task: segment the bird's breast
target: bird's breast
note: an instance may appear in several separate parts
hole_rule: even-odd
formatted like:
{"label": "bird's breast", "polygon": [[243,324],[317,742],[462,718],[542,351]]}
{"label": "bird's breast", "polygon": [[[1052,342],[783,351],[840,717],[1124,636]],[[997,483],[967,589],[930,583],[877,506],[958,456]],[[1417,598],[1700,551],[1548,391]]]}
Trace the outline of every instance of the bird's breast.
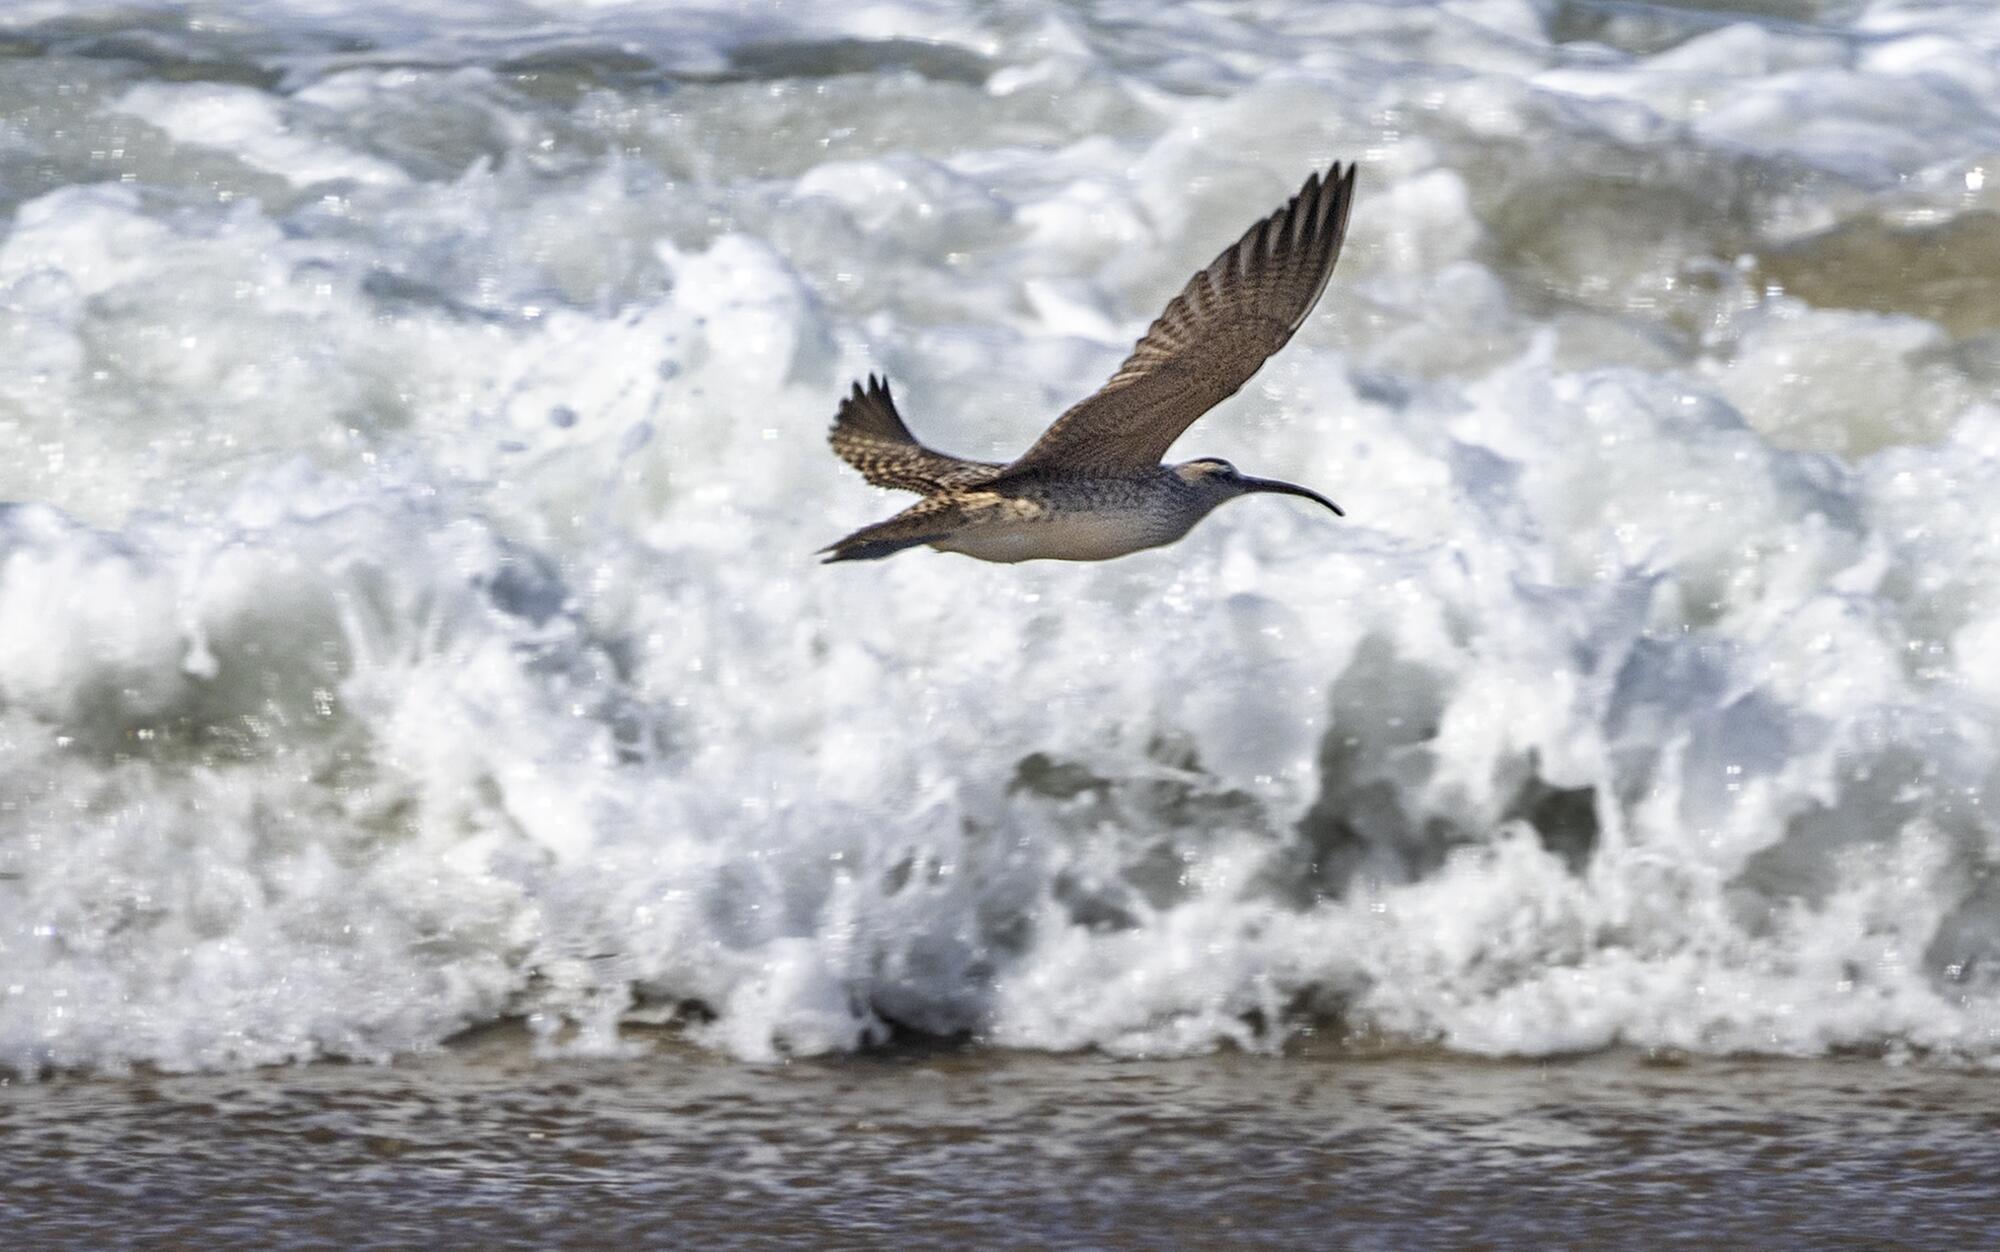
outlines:
{"label": "bird's breast", "polygon": [[1194,517],[1181,518],[1174,499],[1136,485],[1107,483],[1032,490],[1003,496],[995,494],[990,503],[971,512],[967,523],[948,537],[932,542],[935,548],[1002,563],[1041,559],[1084,561],[1105,560],[1168,543],[1184,534]]}

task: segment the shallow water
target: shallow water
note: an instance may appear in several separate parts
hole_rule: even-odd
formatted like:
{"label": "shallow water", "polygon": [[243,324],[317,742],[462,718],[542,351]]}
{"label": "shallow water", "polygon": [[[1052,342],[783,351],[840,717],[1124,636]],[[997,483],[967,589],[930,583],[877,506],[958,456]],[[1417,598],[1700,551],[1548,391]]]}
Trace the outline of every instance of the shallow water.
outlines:
{"label": "shallow water", "polygon": [[678,1048],[644,1060],[547,1062],[503,1034],[391,1067],[326,1066],[222,1075],[67,1081],[0,1090],[0,1132],[10,1145],[0,1215],[20,1247],[404,1247],[436,1242],[493,1247],[861,1245],[1023,1247],[1302,1246],[1393,1249],[1486,1246],[1981,1247],[2000,1215],[1991,1180],[2000,1160],[2000,1107],[1983,1076],[1851,1061],[1649,1063],[1629,1055],[1544,1063],[1471,1062],[1448,1056],[1223,1056],[1151,1062],[968,1050],[748,1066]]}
{"label": "shallow water", "polygon": [[[619,1054],[621,1024],[674,1019],[699,1044],[741,1059],[843,1053],[918,1033],[1009,1049],[1170,1056],[1352,1032],[1472,1055],[1555,1056],[1610,1047],[1988,1061],[2000,1054],[2000,830],[1988,800],[2000,771],[2000,268],[2000,17],[1980,2],[1083,4],[793,6],[29,2],[0,13],[0,1063],[15,1072],[220,1071],[285,1060],[395,1058],[494,1021],[526,1020],[551,1058]],[[1333,158],[1362,166],[1349,248],[1322,308],[1254,383],[1182,443],[1339,498],[1347,522],[1272,498],[1232,505],[1174,548],[1104,565],[997,568],[931,553],[823,570],[812,550],[895,506],[827,454],[822,430],[850,378],[885,369],[917,431],[963,454],[1007,456],[1105,376],[1185,274]]]}

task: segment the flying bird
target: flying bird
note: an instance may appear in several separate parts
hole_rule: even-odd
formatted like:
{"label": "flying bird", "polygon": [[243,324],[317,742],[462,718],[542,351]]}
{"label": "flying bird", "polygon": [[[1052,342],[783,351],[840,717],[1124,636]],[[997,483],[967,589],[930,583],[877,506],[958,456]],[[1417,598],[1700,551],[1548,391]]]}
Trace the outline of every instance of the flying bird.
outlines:
{"label": "flying bird", "polygon": [[1241,474],[1227,460],[1202,458],[1169,466],[1160,462],[1168,448],[1197,418],[1240,389],[1300,326],[1324,290],[1341,250],[1353,194],[1354,168],[1337,162],[1323,176],[1315,172],[1287,205],[1260,221],[1193,278],[1168,305],[1106,385],[1059,416],[1028,451],[1011,463],[972,462],[920,444],[899,416],[886,380],[871,376],[843,399],[828,437],[834,451],[873,485],[917,492],[924,498],[885,521],[862,528],[822,550],[828,562],[878,559],[917,545],[1006,564],[1033,559],[1104,560],[1177,541],[1218,505],[1240,496],[1269,492],[1303,497],[1344,516],[1334,502],[1303,486]]}

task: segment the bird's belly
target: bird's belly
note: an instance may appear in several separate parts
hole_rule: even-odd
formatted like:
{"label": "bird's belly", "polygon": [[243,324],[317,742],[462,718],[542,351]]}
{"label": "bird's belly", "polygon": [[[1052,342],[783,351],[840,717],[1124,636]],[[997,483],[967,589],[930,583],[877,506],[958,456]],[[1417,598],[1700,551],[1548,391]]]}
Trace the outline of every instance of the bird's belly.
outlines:
{"label": "bird's belly", "polygon": [[1118,511],[1020,521],[995,522],[966,528],[931,544],[938,550],[959,553],[990,562],[1010,563],[1040,559],[1083,561],[1106,560],[1171,541],[1175,536],[1163,533],[1157,523],[1140,511]]}

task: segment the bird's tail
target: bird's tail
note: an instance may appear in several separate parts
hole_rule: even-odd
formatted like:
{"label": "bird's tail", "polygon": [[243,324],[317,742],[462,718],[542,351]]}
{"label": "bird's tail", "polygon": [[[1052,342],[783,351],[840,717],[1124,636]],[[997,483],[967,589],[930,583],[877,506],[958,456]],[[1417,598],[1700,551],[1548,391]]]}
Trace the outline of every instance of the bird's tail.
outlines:
{"label": "bird's tail", "polygon": [[942,536],[925,536],[895,539],[869,539],[867,528],[819,551],[826,555],[822,563],[880,559],[914,546],[918,546]]}
{"label": "bird's tail", "polygon": [[948,536],[962,520],[962,511],[958,503],[948,498],[932,497],[913,505],[889,519],[862,528],[820,551],[828,554],[825,563],[855,560],[873,560]]}

